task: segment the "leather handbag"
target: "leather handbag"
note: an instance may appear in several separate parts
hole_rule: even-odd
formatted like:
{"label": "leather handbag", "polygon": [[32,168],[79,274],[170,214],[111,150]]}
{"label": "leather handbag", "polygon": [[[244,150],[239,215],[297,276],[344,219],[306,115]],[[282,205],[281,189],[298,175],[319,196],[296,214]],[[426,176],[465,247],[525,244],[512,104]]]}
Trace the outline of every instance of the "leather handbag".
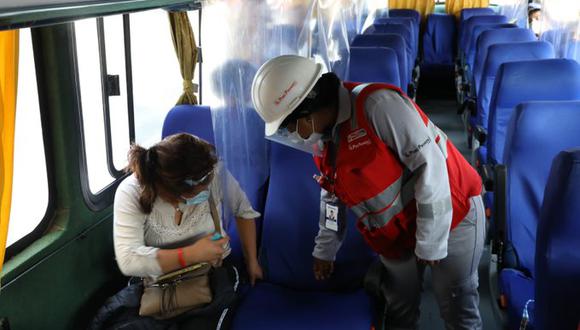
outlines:
{"label": "leather handbag", "polygon": [[[210,273],[213,267],[207,263],[199,263],[172,272],[161,276],[156,281],[144,281],[144,288],[139,311],[139,315],[144,316],[149,316],[159,319],[167,319],[175,317],[181,314],[209,304],[212,300],[212,291],[210,285]],[[210,210],[216,231],[221,229],[219,217],[213,197],[209,197]]]}

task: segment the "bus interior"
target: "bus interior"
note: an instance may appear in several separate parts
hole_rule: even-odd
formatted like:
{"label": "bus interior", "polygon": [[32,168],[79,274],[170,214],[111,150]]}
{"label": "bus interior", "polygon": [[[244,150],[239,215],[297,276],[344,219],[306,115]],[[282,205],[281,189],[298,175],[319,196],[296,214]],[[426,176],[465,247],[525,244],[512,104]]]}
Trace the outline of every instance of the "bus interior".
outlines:
{"label": "bus interior", "polygon": [[[0,125],[1,129],[0,298],[0,329],[85,329],[106,300],[128,284],[116,263],[113,247],[113,202],[117,186],[126,177],[127,153],[133,142],[147,147],[174,133],[192,133],[215,145],[220,159],[239,182],[255,209],[263,215],[257,222],[259,255],[265,278],[254,286],[244,285],[232,325],[237,329],[390,329],[373,323],[379,309],[361,285],[365,274],[377,258],[356,231],[354,215],[349,215],[348,233],[335,263],[335,272],[329,280],[316,281],[312,273],[312,250],[318,227],[320,188],[311,176],[318,173],[310,155],[264,138],[264,123],[252,107],[251,83],[260,65],[277,55],[296,54],[311,58],[346,81],[388,83],[399,87],[414,99],[436,125],[442,129],[483,178],[487,221],[486,247],[479,268],[480,311],[484,329],[580,329],[580,25],[580,0],[323,0],[17,0],[0,2]],[[420,329],[444,329],[427,271],[422,294]],[[226,214],[223,223],[231,239],[233,263],[244,264],[233,216]],[[539,18],[530,14],[540,8]]]}

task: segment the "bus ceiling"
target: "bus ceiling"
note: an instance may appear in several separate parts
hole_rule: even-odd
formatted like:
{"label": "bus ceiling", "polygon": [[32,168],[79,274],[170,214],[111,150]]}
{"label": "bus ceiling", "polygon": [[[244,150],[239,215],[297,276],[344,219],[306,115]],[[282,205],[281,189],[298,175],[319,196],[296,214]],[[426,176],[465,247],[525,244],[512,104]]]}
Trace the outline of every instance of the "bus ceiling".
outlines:
{"label": "bus ceiling", "polygon": [[201,0],[94,0],[14,0],[12,1],[0,2],[0,30],[6,30],[17,29],[27,27],[35,27],[63,23],[85,18],[96,17],[162,8],[170,10],[193,10],[201,8]]}

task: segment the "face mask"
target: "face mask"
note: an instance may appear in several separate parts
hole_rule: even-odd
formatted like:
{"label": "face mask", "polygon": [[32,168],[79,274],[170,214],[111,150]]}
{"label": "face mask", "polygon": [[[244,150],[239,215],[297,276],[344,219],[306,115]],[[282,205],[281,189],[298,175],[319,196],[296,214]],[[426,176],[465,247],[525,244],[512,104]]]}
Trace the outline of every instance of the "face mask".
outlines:
{"label": "face mask", "polygon": [[[322,140],[323,136],[323,134],[314,131],[314,122],[313,118],[311,122],[312,128],[312,132],[309,137],[305,139],[300,136],[297,131],[299,131],[296,129],[293,133],[293,135],[299,137],[303,144],[310,145],[318,144],[318,142]],[[298,124],[295,126],[298,127]]]}
{"label": "face mask", "polygon": [[208,190],[207,189],[202,191],[195,196],[191,198],[186,198],[182,196],[181,198],[185,199],[185,204],[189,206],[193,205],[197,205],[202,203],[208,200],[210,195]]}

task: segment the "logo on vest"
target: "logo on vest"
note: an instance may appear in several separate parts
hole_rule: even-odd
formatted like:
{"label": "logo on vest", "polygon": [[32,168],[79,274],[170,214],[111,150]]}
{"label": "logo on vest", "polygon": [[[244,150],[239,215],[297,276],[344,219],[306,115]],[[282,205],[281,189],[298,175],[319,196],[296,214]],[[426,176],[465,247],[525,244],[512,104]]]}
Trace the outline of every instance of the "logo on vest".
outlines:
{"label": "logo on vest", "polygon": [[366,130],[362,128],[351,133],[347,136],[347,140],[349,144],[356,140],[366,136],[367,134]]}
{"label": "logo on vest", "polygon": [[405,151],[404,154],[405,157],[409,157],[417,153],[424,147],[431,142],[431,138],[429,136],[425,141],[417,145],[417,147],[411,150]]}
{"label": "logo on vest", "polygon": [[352,151],[359,148],[367,145],[371,145],[371,141],[372,140],[368,139],[367,140],[353,144],[349,144],[348,147],[350,151]]}

